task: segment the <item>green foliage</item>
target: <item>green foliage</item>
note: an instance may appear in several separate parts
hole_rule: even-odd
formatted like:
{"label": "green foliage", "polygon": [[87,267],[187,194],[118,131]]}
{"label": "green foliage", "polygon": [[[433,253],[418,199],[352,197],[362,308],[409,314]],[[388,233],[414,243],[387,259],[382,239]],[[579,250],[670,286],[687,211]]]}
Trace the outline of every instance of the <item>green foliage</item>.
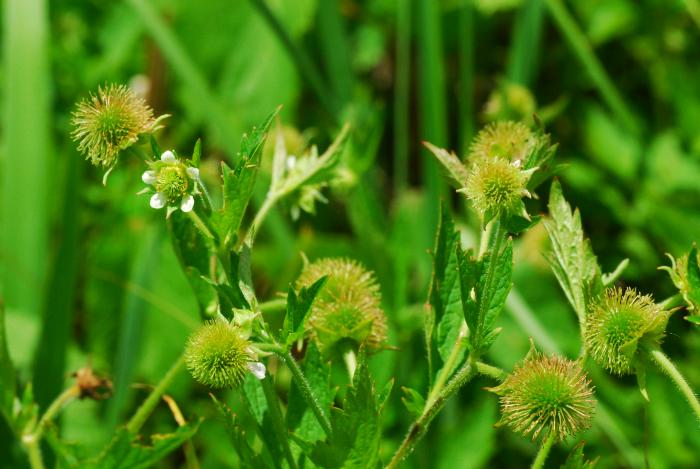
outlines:
{"label": "green foliage", "polygon": [[298,296],[291,285],[287,295],[287,308],[281,335],[281,338],[285,343],[287,347],[291,347],[294,343],[302,339],[305,332],[305,324],[313,303],[316,297],[327,281],[327,277],[322,277],[309,286],[300,288]]}
{"label": "green foliage", "polygon": [[586,308],[591,298],[595,296],[602,288],[601,274],[597,260],[588,240],[584,238],[581,222],[580,214],[577,209],[572,212],[570,205],[564,198],[560,184],[555,180],[551,186],[549,203],[550,217],[543,222],[551,243],[551,251],[546,256],[559,283],[567,298],[577,315],[581,324],[585,323]]}

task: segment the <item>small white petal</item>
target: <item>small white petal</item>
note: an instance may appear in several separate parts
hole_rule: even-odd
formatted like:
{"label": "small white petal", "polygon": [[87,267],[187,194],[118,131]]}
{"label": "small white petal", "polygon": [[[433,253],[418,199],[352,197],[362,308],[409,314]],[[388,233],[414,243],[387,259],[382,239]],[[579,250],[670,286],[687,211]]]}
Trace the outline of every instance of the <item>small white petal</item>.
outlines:
{"label": "small white petal", "polygon": [[163,153],[160,158],[162,162],[170,163],[174,163],[176,162],[176,158],[173,152],[169,150]]}
{"label": "small white petal", "polygon": [[247,366],[249,370],[257,379],[261,380],[265,378],[266,373],[266,369],[264,364],[260,362],[249,362]]}
{"label": "small white petal", "polygon": [[191,195],[187,195],[182,198],[180,209],[184,212],[189,212],[193,209],[194,203],[194,197]]}
{"label": "small white petal", "polygon": [[153,195],[150,200],[150,206],[155,209],[159,209],[163,208],[166,204],[167,200],[166,196],[163,194],[158,192]]}
{"label": "small white petal", "polygon": [[286,160],[286,166],[288,170],[291,170],[295,168],[297,161],[296,157],[293,155],[289,155]]}
{"label": "small white petal", "polygon": [[156,181],[156,175],[154,171],[152,170],[146,170],[142,175],[142,180],[145,184],[149,185],[153,185]]}
{"label": "small white petal", "polygon": [[186,170],[187,173],[190,178],[194,180],[198,180],[199,178],[199,169],[194,167],[188,167]]}

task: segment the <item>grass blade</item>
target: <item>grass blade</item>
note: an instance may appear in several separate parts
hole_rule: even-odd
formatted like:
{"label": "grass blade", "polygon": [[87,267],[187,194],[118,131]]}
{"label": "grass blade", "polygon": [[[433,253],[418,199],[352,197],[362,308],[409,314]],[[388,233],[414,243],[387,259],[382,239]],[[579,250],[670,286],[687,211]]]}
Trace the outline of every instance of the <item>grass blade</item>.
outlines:
{"label": "grass blade", "polygon": [[411,1],[399,1],[396,5],[396,20],[397,24],[396,41],[396,68],[394,92],[394,164],[393,171],[394,193],[397,197],[407,188],[408,182],[410,123],[410,110],[409,106],[410,94],[411,41]]}
{"label": "grass blade", "polygon": [[533,81],[539,64],[539,54],[545,9],[543,0],[529,0],[518,10],[513,31],[513,40],[509,52],[507,72],[508,80],[528,87]]}

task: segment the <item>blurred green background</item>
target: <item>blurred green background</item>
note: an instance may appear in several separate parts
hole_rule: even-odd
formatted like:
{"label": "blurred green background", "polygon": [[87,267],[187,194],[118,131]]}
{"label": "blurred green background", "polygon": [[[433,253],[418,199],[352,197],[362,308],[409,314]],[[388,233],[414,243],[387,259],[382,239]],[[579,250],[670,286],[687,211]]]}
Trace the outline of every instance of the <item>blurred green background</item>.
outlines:
{"label": "blurred green background", "polygon": [[[397,384],[384,416],[383,457],[390,455],[411,422],[400,400],[400,385],[423,390],[427,384],[422,333],[423,309],[430,272],[430,249],[440,200],[451,201],[467,232],[478,230],[478,220],[450,190],[420,142],[426,140],[464,155],[475,132],[489,120],[512,119],[530,123],[535,112],[560,146],[557,158],[568,166],[560,175],[568,199],[579,208],[594,249],[606,271],[630,258],[624,282],[662,299],[674,293],[671,281],[655,267],[667,263],[663,253],[682,254],[700,237],[700,7],[698,0],[294,0],[121,1],[9,0],[3,1],[2,118],[0,165],[0,287],[6,307],[11,354],[22,383],[33,381],[38,402],[44,407],[63,389],[71,371],[89,363],[115,381],[114,397],[104,402],[80,401],[63,412],[62,435],[99,448],[145,395],[129,383],[156,383],[178,354],[198,318],[193,296],[174,256],[161,219],[136,192],[141,188],[139,162],[123,164],[103,188],[100,172],[84,163],[69,136],[73,104],[103,83],[126,83],[143,92],[157,112],[171,114],[160,144],[187,153],[201,135],[206,159],[203,176],[214,183],[218,160],[234,161],[241,134],[282,103],[281,122],[324,147],[345,121],[353,124],[352,148],[346,163],[354,184],[329,194],[329,203],[293,222],[284,206],[266,222],[252,260],[258,297],[272,300],[299,272],[302,251],[309,257],[349,255],[377,271],[390,324],[390,343],[399,349],[375,355],[371,363],[379,387],[393,376]],[[585,434],[588,455],[600,458],[599,467],[643,467],[645,451],[652,468],[698,467],[700,431],[670,383],[651,373],[648,384],[653,403],[646,413],[633,379],[615,379],[592,369],[598,398],[610,411],[607,433],[596,426]],[[542,349],[575,356],[580,345],[574,316],[540,253],[546,246],[544,230],[538,226],[517,242],[514,294],[501,321],[504,331],[492,350],[490,360],[508,369],[525,354],[531,335]],[[529,441],[492,425],[498,418],[496,397],[481,390],[492,383],[480,378],[450,402],[406,467],[527,467],[536,449]],[[236,458],[204,390],[183,373],[171,391],[186,416],[207,416],[194,442],[204,468],[236,466]],[[700,335],[680,314],[672,317],[665,348],[695,388],[700,387]],[[23,467],[24,458],[2,421],[0,425],[0,467]],[[160,409],[148,425],[152,432],[174,427],[167,409]],[[183,458],[177,451],[162,467],[180,467]],[[563,462],[567,448],[558,448],[549,463]],[[533,200],[532,211],[545,211],[541,201]],[[289,380],[280,369],[280,387]]]}

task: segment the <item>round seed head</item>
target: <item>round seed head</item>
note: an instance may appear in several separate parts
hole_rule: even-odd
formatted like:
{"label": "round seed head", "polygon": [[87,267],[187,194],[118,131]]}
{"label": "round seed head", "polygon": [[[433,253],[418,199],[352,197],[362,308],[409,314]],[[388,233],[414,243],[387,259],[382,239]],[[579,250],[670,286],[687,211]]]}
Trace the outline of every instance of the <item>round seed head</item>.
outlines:
{"label": "round seed head", "polygon": [[340,342],[350,342],[356,345],[363,344],[371,351],[379,350],[386,340],[387,322],[385,314],[381,307],[381,294],[373,273],[354,260],[337,258],[326,258],[306,265],[296,283],[296,288],[308,287],[323,276],[328,276],[328,280],[315,299],[307,324],[310,334],[317,342],[320,350],[326,354]]}
{"label": "round seed head", "polygon": [[103,88],[99,88],[96,95],[92,95],[78,104],[77,108],[73,115],[72,123],[74,127],[72,134],[74,140],[78,141],[78,149],[93,165],[109,167],[115,163],[119,152],[129,147],[137,141],[139,134],[152,131],[155,123],[152,110],[143,99],[138,96],[129,88],[123,85],[110,85]]}
{"label": "round seed head", "polygon": [[640,356],[640,345],[649,348],[655,348],[660,345],[670,313],[657,306],[650,295],[640,295],[636,290],[629,288],[624,291],[619,288],[609,288],[590,306],[586,319],[586,327],[584,341],[589,354],[600,365],[613,374],[622,375],[633,373]]}
{"label": "round seed head", "polygon": [[496,158],[491,158],[474,162],[467,178],[466,186],[460,191],[464,192],[475,208],[481,215],[503,213],[507,212],[514,213],[519,212],[522,206],[521,200],[526,191],[527,178],[517,166],[504,159]]}
{"label": "round seed head", "polygon": [[185,351],[185,365],[197,382],[212,388],[236,388],[242,383],[249,369],[248,364],[254,360],[248,341],[243,338],[237,328],[222,321],[212,321],[206,323],[191,335],[187,343]]}
{"label": "round seed head", "polygon": [[508,376],[500,386],[489,389],[499,395],[502,417],[498,425],[507,425],[514,431],[534,439],[553,433],[558,441],[578,433],[591,425],[595,404],[592,387],[585,373],[578,363],[558,356],[545,356],[534,352]]}
{"label": "round seed head", "polygon": [[508,121],[500,121],[488,125],[477,134],[470,148],[468,159],[472,161],[476,161],[486,159],[501,158],[512,162],[524,160],[534,145],[535,139],[531,130],[524,124],[520,122]]}

